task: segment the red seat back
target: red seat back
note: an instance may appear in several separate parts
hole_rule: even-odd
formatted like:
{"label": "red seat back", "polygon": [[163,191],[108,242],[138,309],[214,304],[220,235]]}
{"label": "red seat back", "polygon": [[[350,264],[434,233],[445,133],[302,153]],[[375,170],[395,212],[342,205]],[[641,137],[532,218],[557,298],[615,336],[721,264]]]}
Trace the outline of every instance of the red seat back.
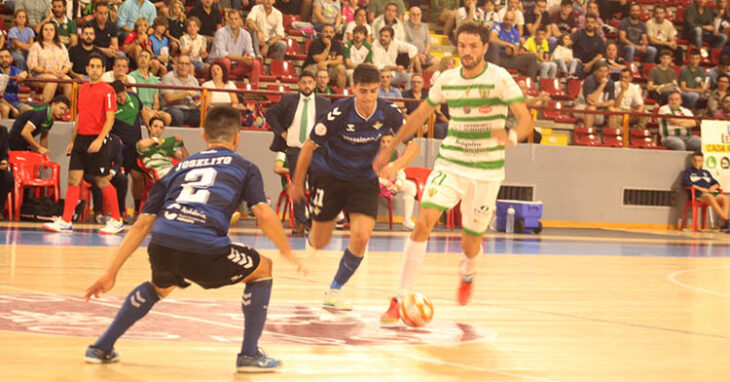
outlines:
{"label": "red seat back", "polygon": [[[281,85],[280,85],[271,84],[267,85],[267,90],[271,91],[275,91],[283,93],[287,92],[291,89],[290,88],[289,86]],[[281,95],[267,95],[267,98],[272,102],[276,103],[280,101],[281,97]]]}
{"label": "red seat back", "polygon": [[608,146],[615,147],[623,147],[623,138],[621,129],[613,128],[603,128],[602,131],[603,139],[603,143]]}
{"label": "red seat back", "polygon": [[287,55],[293,55],[300,54],[302,53],[298,42],[294,39],[288,38],[289,39],[284,39],[284,41],[287,45],[287,47],[285,53]]}
{"label": "red seat back", "polygon": [[278,60],[272,60],[270,68],[272,75],[277,77],[288,76],[296,77],[296,70],[294,66],[291,62]]}
{"label": "red seat back", "polygon": [[572,79],[567,82],[567,84],[568,94],[570,98],[570,99],[574,99],[578,97],[582,88],[583,81],[578,79]]}
{"label": "red seat back", "polygon": [[404,170],[407,179],[412,180],[417,186],[417,195],[416,199],[420,201],[427,180],[432,170],[427,168],[413,167],[405,167]]}

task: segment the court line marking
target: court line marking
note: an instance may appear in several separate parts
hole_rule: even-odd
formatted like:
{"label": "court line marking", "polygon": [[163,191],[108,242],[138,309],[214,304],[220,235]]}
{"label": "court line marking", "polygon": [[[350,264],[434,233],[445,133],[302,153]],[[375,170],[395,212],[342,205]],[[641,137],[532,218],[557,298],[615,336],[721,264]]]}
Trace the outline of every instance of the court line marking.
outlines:
{"label": "court line marking", "polygon": [[730,268],[730,266],[721,266],[719,267],[711,267],[695,268],[676,271],[668,275],[667,274],[667,279],[672,283],[681,287],[687,288],[701,293],[704,293],[726,297],[730,297],[730,294],[694,286],[678,280],[677,277],[683,274],[707,270],[728,269]]}
{"label": "court line marking", "polygon": [[[400,352],[396,350],[388,350],[386,345],[383,350],[397,356],[409,358],[419,361],[456,367],[477,371],[511,377],[515,377],[527,380],[543,382],[560,382],[557,380],[537,377],[500,370],[456,363],[435,359],[411,355]],[[157,312],[150,310],[148,314],[155,314],[185,320],[201,322],[231,328],[242,329],[242,326],[229,324],[186,316],[162,312]],[[25,292],[57,297],[61,297],[83,302],[86,301],[82,298],[39,291],[31,289],[23,288],[0,284],[0,288],[6,288]],[[92,299],[87,302],[119,309],[120,305],[113,304],[100,301],[96,301]],[[337,344],[332,346],[345,347],[352,350],[362,351],[365,348],[346,344]],[[302,337],[266,331],[265,332],[289,338],[302,338]]]}

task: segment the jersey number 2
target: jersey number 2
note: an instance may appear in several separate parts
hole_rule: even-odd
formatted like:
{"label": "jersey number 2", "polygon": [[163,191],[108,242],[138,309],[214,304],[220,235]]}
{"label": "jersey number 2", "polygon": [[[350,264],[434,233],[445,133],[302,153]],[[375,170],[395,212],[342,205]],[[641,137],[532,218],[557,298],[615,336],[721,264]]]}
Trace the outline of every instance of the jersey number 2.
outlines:
{"label": "jersey number 2", "polygon": [[214,183],[217,172],[215,169],[209,167],[207,168],[200,168],[189,171],[186,175],[184,179],[186,183],[182,185],[182,191],[176,199],[177,202],[190,203],[200,203],[205,204],[210,196],[210,192],[206,188],[210,187]]}

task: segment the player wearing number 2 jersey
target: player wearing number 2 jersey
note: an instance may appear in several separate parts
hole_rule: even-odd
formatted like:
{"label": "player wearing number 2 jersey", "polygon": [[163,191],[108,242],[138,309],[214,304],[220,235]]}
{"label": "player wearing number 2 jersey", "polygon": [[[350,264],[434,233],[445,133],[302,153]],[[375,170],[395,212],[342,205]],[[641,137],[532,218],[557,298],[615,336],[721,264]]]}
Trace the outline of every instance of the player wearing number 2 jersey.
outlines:
{"label": "player wearing number 2 jersey", "polygon": [[114,350],[115,341],[137,321],[146,315],[155,303],[178,287],[184,288],[190,285],[186,280],[192,281],[204,288],[216,288],[241,282],[246,284],[242,302],[245,325],[243,344],[237,359],[237,371],[242,372],[262,372],[276,370],[280,365],[280,361],[267,356],[258,348],[258,340],[263,330],[271,291],[271,260],[261,255],[254,249],[241,244],[232,243],[227,235],[231,215],[242,201],[246,202],[257,218],[258,224],[279,249],[284,257],[297,265],[300,271],[305,272],[298,260],[294,258],[278,217],[267,204],[261,175],[258,168],[235,152],[239,141],[241,116],[237,110],[227,106],[212,108],[205,119],[203,137],[207,144],[207,150],[183,160],[153,186],[142,213],[122,242],[105,274],[86,291],[86,299],[108,291],[113,287],[118,272],[126,260],[141,243],[147,234],[151,232],[151,240],[148,249],[153,279],[140,285],[128,295],[112,324],[96,342],[87,349],[86,360],[91,363],[108,363],[117,361],[119,356]]}
{"label": "player wearing number 2 jersey", "polygon": [[[376,170],[382,167],[390,157],[394,147],[425,121],[439,104],[447,103],[451,115],[447,135],[440,147],[434,169],[429,177],[422,197],[418,220],[415,228],[405,246],[399,296],[409,293],[424,257],[428,238],[431,230],[441,214],[461,202],[462,225],[463,229],[461,244],[464,257],[460,268],[461,282],[457,299],[460,304],[466,304],[471,294],[476,258],[481,251],[481,239],[487,229],[504,173],[505,149],[532,132],[533,122],[525,104],[520,89],[506,70],[483,60],[488,47],[488,31],[480,25],[465,23],[457,29],[457,46],[462,66],[443,73],[429,91],[428,103],[422,103],[409,119],[407,124],[396,137],[392,145],[382,150],[374,164]],[[383,324],[395,323],[398,319],[398,298],[393,298],[388,311],[380,318]],[[518,125],[507,133],[504,128],[508,110],[516,116]]]}

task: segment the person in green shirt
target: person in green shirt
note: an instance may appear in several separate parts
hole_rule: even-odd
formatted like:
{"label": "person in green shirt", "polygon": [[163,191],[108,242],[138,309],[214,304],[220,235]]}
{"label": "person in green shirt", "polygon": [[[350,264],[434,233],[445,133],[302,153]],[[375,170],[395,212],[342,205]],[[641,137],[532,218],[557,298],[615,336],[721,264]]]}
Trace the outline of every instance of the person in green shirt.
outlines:
{"label": "person in green shirt", "polygon": [[[162,119],[165,125],[170,125],[172,121],[171,115],[164,111],[160,110],[160,89],[156,88],[146,88],[138,87],[134,89],[145,107],[142,110],[142,119],[148,127],[150,119],[154,117]],[[143,50],[138,55],[136,59],[138,69],[130,73],[129,76],[135,79],[137,84],[160,85],[159,78],[151,73],[149,70],[150,61],[152,57],[152,53],[147,50]]]}
{"label": "person in green shirt", "polygon": [[706,78],[703,70],[699,65],[701,58],[699,50],[694,50],[689,53],[689,64],[682,67],[679,76],[679,81],[681,92],[683,106],[691,110],[695,109],[698,99],[706,97],[709,93],[709,79]]}
{"label": "person in green shirt", "polygon": [[316,79],[315,77],[316,85],[314,91],[315,94],[335,94],[332,88],[328,85],[330,81],[329,72],[325,69],[319,69],[316,74]]}
{"label": "person in green shirt", "polygon": [[162,138],[165,128],[164,122],[160,118],[154,117],[150,121],[148,128],[150,138],[140,140],[137,144],[137,152],[141,158],[145,168],[150,170],[155,174],[156,180],[164,177],[172,168],[174,164],[173,160],[178,161],[188,158],[189,154],[180,136]]}
{"label": "person in green shirt", "polygon": [[67,0],[52,0],[51,5],[51,11],[47,17],[40,23],[41,25],[46,22],[51,22],[56,24],[60,42],[67,48],[78,44],[77,25],[74,20],[67,17]]}

